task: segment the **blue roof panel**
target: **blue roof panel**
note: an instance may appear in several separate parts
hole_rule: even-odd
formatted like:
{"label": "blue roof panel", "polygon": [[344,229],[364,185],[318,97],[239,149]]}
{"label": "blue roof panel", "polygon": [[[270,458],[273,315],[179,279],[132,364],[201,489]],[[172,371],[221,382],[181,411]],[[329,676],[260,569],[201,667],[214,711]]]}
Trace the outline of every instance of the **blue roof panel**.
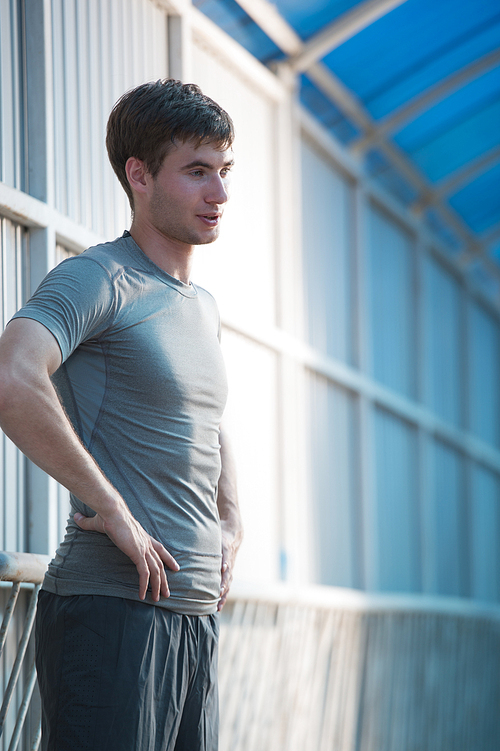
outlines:
{"label": "blue roof panel", "polygon": [[377,91],[372,91],[365,103],[371,114],[376,119],[386,116],[399,107],[456,72],[496,49],[500,39],[500,12],[493,23],[487,22],[481,25],[481,32],[476,34],[476,29],[470,29],[452,43],[447,45],[443,45],[440,49],[420,59],[417,65],[401,71]]}
{"label": "blue roof panel", "polygon": [[498,45],[500,40],[499,9],[497,0],[462,0],[457,4],[456,0],[409,0],[364,29],[326,56],[323,61],[364,103],[373,116],[377,119],[387,114],[434,83]]}
{"label": "blue roof panel", "polygon": [[500,126],[500,98],[467,119],[457,123],[454,127],[444,131],[430,142],[422,146],[411,153],[412,159],[432,182],[442,179],[452,172],[489,150],[499,142]]}
{"label": "blue roof panel", "polygon": [[[449,130],[477,115],[500,98],[500,67],[497,67],[472,81],[439,101],[421,114],[417,116],[398,133],[395,139],[399,145],[408,152],[412,153],[425,146]],[[490,147],[485,145],[484,151]]]}

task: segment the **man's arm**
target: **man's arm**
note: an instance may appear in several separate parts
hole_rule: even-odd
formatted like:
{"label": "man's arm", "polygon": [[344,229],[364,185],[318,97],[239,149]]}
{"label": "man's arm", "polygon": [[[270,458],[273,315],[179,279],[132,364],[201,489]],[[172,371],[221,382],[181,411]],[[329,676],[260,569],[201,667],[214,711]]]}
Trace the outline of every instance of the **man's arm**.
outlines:
{"label": "man's arm", "polygon": [[0,338],[0,427],[23,452],[30,459],[96,512],[96,517],[87,518],[76,513],[74,519],[82,529],[105,533],[135,564],[139,574],[139,595],[144,599],[150,581],[153,599],[157,601],[161,595],[168,596],[169,590],[163,563],[173,570],[178,570],[178,565],[161,543],[151,537],[133,517],[124,500],[103,474],[74,431],[61,405],[50,378],[61,363],[61,354],[56,339],[43,325],[33,320],[21,318],[12,320]]}
{"label": "man's arm", "polygon": [[235,462],[226,433],[221,429],[220,434],[221,456],[222,469],[219,480],[217,504],[221,521],[222,537],[222,567],[221,596],[218,606],[219,611],[224,607],[233,577],[233,569],[236,555],[243,538],[243,527],[238,502]]}

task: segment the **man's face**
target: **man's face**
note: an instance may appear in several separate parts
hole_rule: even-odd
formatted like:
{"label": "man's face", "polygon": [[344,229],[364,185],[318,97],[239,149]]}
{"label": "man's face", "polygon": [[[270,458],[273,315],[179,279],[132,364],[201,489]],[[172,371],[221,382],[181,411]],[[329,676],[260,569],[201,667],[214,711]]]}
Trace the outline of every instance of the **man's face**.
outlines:
{"label": "man's face", "polygon": [[198,245],[213,242],[219,235],[220,223],[225,203],[228,199],[229,172],[233,162],[231,150],[220,151],[210,143],[198,146],[189,141],[174,145],[165,158],[161,168],[153,182],[149,205],[149,220],[156,230],[171,241],[188,245]]}

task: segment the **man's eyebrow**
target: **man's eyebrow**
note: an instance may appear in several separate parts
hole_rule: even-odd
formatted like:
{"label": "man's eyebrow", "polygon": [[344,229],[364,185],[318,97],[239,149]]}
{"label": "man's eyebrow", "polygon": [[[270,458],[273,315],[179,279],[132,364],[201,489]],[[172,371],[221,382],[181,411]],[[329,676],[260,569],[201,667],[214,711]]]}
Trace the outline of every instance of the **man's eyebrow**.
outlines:
{"label": "man's eyebrow", "polygon": [[[206,169],[214,169],[214,165],[203,161],[194,160],[183,167],[182,169],[191,169],[197,167],[202,167]],[[234,159],[225,161],[222,168],[230,167],[234,165]]]}

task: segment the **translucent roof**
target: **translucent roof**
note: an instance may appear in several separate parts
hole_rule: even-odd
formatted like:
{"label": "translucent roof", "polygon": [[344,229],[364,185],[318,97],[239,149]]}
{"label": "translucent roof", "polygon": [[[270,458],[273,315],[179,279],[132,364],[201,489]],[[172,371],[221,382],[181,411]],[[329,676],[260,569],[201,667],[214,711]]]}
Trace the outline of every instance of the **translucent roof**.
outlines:
{"label": "translucent roof", "polygon": [[301,102],[338,140],[364,157],[367,172],[406,205],[423,210],[423,216],[441,216],[432,229],[442,226],[442,238],[450,237],[450,246],[482,246],[484,259],[499,264],[500,217],[500,0],[276,0],[272,4],[266,0],[194,0],[194,4],[267,66],[275,62],[288,63],[298,74]]}

